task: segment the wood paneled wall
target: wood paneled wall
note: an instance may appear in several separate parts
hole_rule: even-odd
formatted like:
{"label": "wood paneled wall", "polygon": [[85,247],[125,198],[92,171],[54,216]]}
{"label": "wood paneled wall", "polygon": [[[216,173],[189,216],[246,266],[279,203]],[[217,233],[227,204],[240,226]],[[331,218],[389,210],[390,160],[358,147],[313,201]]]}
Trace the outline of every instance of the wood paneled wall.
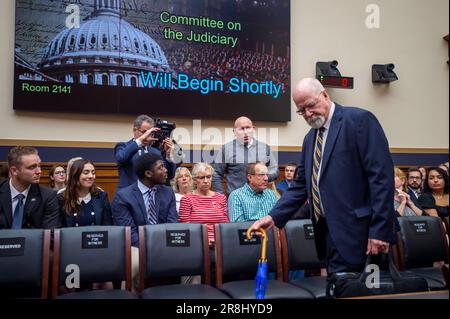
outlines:
{"label": "wood paneled wall", "polygon": [[[107,192],[110,200],[112,200],[116,190],[119,181],[119,177],[116,163],[95,163],[96,167],[96,181],[97,185]],[[65,167],[66,163],[44,162],[41,164],[42,170],[41,184],[48,186],[50,181],[49,176],[49,171],[53,165],[60,165]],[[284,178],[284,172],[285,166],[280,166],[280,173],[278,178],[275,183],[277,183]],[[183,164],[184,167],[192,168],[192,164]],[[401,169],[406,170],[410,167],[406,167],[401,166]],[[224,189],[226,189],[226,185],[224,180]]]}
{"label": "wood paneled wall", "polygon": [[[108,193],[109,199],[112,200],[116,190],[119,181],[119,177],[116,163],[95,163],[96,169],[96,184]],[[60,165],[64,167],[66,166],[66,163],[44,162],[41,165],[42,171],[41,184],[48,186],[50,181],[49,174],[50,169],[54,165]],[[276,182],[276,183],[282,180],[284,176],[284,166],[280,166],[280,174]],[[187,167],[191,169],[193,165],[191,164],[184,164],[181,166]],[[226,189],[226,185],[224,180],[224,189]]]}

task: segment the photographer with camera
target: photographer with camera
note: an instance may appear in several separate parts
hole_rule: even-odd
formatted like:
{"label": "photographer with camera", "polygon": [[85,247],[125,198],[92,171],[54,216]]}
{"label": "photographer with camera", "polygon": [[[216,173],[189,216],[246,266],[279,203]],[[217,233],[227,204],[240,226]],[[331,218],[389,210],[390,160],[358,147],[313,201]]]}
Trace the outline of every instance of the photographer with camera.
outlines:
{"label": "photographer with camera", "polygon": [[134,166],[136,161],[142,154],[151,153],[162,157],[166,168],[168,172],[168,180],[170,180],[175,176],[176,165],[173,158],[174,144],[170,137],[170,133],[176,125],[165,121],[158,120],[157,123],[150,117],[146,115],[141,115],[136,118],[133,127],[133,138],[127,142],[120,142],[115,146],[114,153],[118,165],[119,175],[119,184],[117,189],[121,189],[130,185],[137,181],[137,177]]}

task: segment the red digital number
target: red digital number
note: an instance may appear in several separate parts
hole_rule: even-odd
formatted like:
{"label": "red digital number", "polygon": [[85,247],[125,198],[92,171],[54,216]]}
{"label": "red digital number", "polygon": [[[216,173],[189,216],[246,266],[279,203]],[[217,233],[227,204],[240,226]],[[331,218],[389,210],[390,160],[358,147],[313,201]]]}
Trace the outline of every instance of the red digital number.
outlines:
{"label": "red digital number", "polygon": [[342,78],[342,81],[341,82],[343,87],[347,87],[348,85],[348,79],[346,78]]}

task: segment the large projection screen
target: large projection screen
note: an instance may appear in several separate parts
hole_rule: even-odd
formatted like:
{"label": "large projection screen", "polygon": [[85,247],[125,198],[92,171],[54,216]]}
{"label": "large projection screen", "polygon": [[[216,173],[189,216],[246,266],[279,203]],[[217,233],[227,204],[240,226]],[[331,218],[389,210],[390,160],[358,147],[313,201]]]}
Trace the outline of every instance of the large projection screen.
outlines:
{"label": "large projection screen", "polygon": [[255,120],[282,122],[290,121],[290,0],[282,0],[70,0],[16,0],[14,110],[124,114],[147,114],[160,117],[165,116],[210,119],[232,119],[244,114]]}

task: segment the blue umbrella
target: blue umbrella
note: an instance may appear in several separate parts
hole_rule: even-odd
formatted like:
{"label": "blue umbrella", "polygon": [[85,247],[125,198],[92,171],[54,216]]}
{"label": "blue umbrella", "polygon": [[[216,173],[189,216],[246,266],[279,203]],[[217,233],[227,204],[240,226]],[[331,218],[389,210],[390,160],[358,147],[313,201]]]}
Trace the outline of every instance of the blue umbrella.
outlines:
{"label": "blue umbrella", "polygon": [[256,299],[264,299],[267,285],[268,278],[267,273],[267,261],[266,257],[267,243],[267,236],[265,230],[261,228],[257,230],[250,229],[249,228],[246,233],[247,239],[251,239],[252,233],[256,232],[262,236],[262,243],[261,256],[258,263],[258,267],[255,280],[255,295]]}

